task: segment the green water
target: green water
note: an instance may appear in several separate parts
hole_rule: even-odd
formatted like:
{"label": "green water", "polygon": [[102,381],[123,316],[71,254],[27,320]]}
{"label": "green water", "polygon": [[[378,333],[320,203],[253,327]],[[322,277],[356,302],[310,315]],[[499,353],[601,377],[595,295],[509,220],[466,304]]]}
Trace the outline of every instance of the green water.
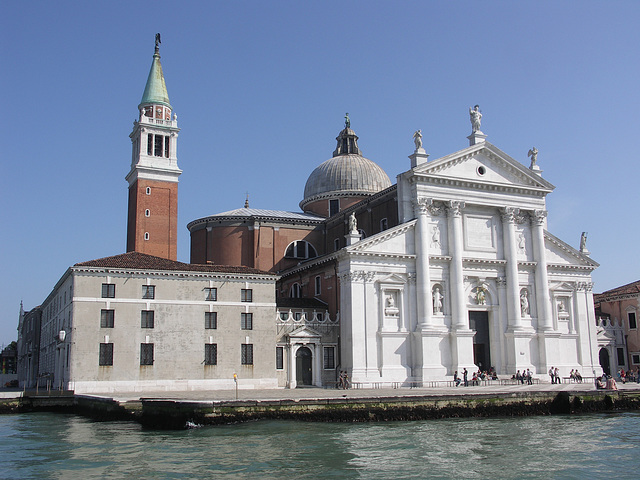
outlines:
{"label": "green water", "polygon": [[477,419],[462,419],[356,424],[303,423],[290,421],[263,421],[237,425],[166,432],[144,430],[138,424],[125,422],[97,422],[70,415],[38,413],[0,416],[0,478],[23,479],[27,478],[86,479],[110,478],[153,479],[186,478],[280,479],[291,478],[388,479],[427,478],[638,478],[640,466],[640,414],[632,413],[542,417]]}

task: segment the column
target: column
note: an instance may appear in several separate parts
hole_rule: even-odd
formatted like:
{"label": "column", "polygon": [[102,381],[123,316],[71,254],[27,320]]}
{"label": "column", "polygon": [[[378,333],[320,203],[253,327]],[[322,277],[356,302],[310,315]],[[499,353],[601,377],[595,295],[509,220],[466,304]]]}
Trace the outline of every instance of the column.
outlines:
{"label": "column", "polygon": [[320,387],[322,386],[323,350],[322,346],[317,343],[313,343],[314,351],[314,360],[315,360],[313,368],[314,370],[314,377],[313,381],[314,385]]}
{"label": "column", "polygon": [[418,318],[418,329],[432,328],[432,298],[429,265],[429,243],[428,220],[428,207],[431,203],[431,199],[427,199],[421,198],[414,204],[414,208],[417,218],[415,233],[416,265],[417,314]]}
{"label": "column", "polygon": [[508,330],[517,330],[521,329],[521,316],[519,296],[518,264],[517,261],[517,248],[515,234],[515,216],[519,211],[511,207],[504,207],[501,211],[503,230],[503,245],[505,257],[507,262],[505,270],[507,283],[507,294]]}
{"label": "column", "polygon": [[544,242],[544,231],[543,227],[547,213],[545,210],[534,210],[531,218],[534,260],[536,261],[535,279],[536,293],[536,300],[538,323],[538,331],[548,331],[553,329],[550,297],[549,293],[545,243]]}
{"label": "column", "polygon": [[454,201],[450,201],[447,207],[447,212],[449,219],[448,223],[449,249],[451,255],[450,270],[450,288],[452,315],[452,329],[468,329],[468,320],[465,315],[466,311],[465,306],[463,268],[462,260],[463,252],[463,240],[462,219],[461,210],[464,206],[464,202]]}
{"label": "column", "polygon": [[295,355],[297,350],[294,345],[288,345],[289,359],[289,388],[296,388],[297,384],[296,359]]}

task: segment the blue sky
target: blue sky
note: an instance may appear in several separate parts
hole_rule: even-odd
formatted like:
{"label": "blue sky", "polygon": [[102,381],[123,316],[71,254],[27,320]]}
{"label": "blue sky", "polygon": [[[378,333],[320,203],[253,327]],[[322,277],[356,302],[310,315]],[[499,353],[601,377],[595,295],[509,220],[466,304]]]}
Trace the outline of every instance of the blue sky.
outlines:
{"label": "blue sky", "polygon": [[316,166],[330,157],[347,111],[365,156],[379,164],[392,178],[409,168],[413,131],[421,128],[431,160],[466,147],[470,128],[467,108],[478,103],[484,113],[482,127],[490,142],[528,166],[527,151],[536,145],[543,176],[558,188],[547,197],[549,231],[577,248],[582,230],[589,232],[588,249],[601,266],[593,275],[598,292],[640,279],[640,261],[636,246],[640,231],[637,210],[639,180],[635,147],[639,129],[640,2],[558,1],[517,2],[261,1],[217,2],[60,2],[4,2],[0,22],[1,153],[0,310],[0,345],[15,339],[20,300],[30,309],[42,302],[65,270],[74,263],[125,252],[128,171],[131,157],[130,133],[151,63],[155,32],[162,32],[161,58],[170,99],[179,120],[178,160],[183,172],[179,188],[179,260],[189,260],[189,238],[186,224],[196,218],[241,207],[248,191],[251,207],[298,211],[306,178]]}

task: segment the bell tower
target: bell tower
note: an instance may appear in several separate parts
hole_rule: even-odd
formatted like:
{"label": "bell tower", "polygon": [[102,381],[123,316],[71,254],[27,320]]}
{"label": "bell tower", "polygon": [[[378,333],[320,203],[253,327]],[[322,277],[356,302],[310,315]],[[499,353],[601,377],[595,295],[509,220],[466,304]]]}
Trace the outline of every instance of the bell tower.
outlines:
{"label": "bell tower", "polygon": [[131,169],[126,178],[129,186],[127,237],[127,252],[135,251],[173,260],[177,260],[177,221],[178,177],[182,172],[177,165],[177,141],[179,129],[177,125],[177,115],[172,113],[159,56],[160,34],[156,34],[153,60],[141,102],[138,106],[139,119],[134,122],[133,130],[130,136],[132,143],[132,158]]}

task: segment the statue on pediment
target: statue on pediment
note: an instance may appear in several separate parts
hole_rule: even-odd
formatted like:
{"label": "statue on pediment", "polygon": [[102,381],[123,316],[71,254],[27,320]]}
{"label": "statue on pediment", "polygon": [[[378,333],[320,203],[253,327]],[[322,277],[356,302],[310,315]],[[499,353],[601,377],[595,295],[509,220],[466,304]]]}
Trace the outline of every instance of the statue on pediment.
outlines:
{"label": "statue on pediment", "polygon": [[415,147],[416,152],[422,148],[423,146],[421,129],[420,129],[415,132],[413,136]]}
{"label": "statue on pediment", "polygon": [[475,105],[473,108],[469,108],[470,119],[472,126],[472,133],[480,132],[482,114],[479,109],[479,105]]}

